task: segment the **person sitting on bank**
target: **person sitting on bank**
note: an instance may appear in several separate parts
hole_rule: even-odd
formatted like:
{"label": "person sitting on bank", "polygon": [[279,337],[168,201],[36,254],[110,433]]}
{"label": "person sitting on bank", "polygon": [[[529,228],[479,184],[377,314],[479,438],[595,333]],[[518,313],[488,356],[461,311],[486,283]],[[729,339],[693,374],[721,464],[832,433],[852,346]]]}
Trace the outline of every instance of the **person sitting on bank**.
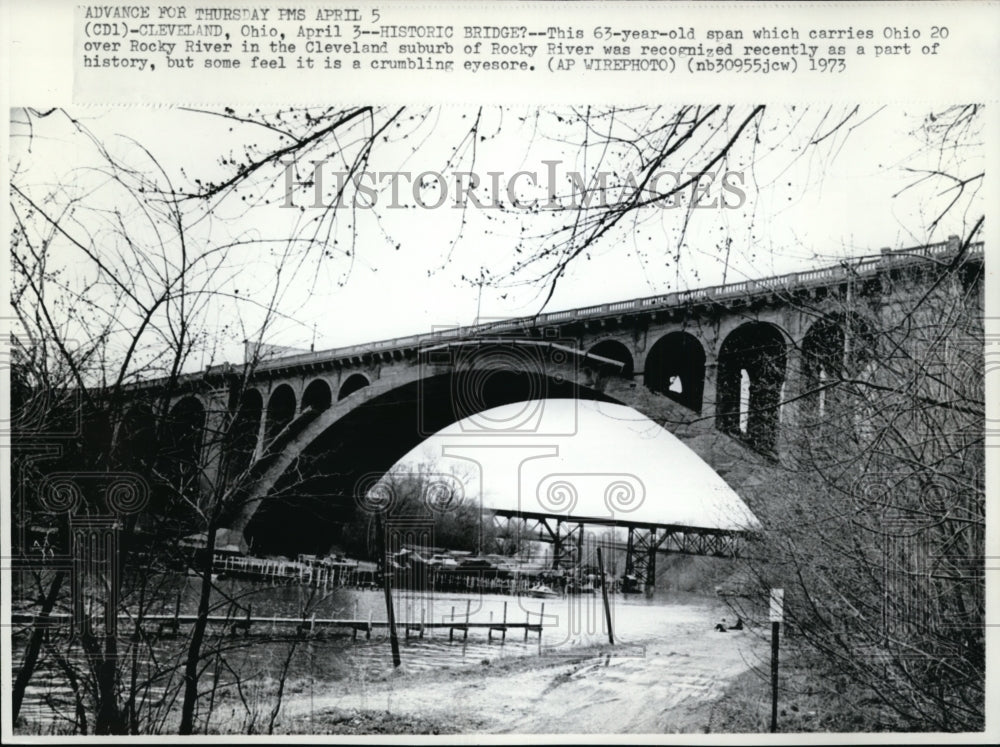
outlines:
{"label": "person sitting on bank", "polygon": [[716,624],[714,629],[718,632],[727,632],[726,620],[727,619],[723,618],[720,623]]}

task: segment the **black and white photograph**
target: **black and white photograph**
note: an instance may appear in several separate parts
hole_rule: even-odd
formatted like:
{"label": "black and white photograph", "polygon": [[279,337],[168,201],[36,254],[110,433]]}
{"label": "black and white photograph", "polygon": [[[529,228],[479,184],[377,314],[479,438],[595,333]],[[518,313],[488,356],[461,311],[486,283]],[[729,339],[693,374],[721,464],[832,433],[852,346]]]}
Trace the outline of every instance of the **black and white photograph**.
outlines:
{"label": "black and white photograph", "polygon": [[987,490],[989,344],[997,329],[987,316],[986,182],[992,101],[875,100],[682,103],[650,86],[641,104],[607,103],[578,88],[579,104],[439,103],[429,85],[422,104],[379,102],[379,90],[327,89],[301,105],[12,104],[9,114],[7,421],[4,719],[14,739],[107,737],[188,739],[414,737],[429,739],[611,737],[773,739],[775,733],[981,736],[987,729]]}

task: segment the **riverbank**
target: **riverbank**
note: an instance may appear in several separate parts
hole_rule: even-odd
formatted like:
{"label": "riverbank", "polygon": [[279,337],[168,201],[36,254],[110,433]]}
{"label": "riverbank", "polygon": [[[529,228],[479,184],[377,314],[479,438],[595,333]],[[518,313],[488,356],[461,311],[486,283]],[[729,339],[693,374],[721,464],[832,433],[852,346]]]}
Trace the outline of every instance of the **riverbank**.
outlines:
{"label": "riverbank", "polygon": [[275,727],[278,733],[354,734],[545,733],[562,734],[631,733],[702,733],[710,730],[713,707],[732,681],[761,659],[767,644],[750,630],[716,633],[707,621],[668,627],[663,635],[643,640],[641,644],[544,649],[540,655],[507,658],[425,671],[390,670],[367,679],[328,683],[305,694],[291,687]]}
{"label": "riverbank", "polygon": [[[797,646],[786,641],[780,667],[777,721],[777,731],[788,733],[868,733],[908,731],[907,725],[887,709],[876,693],[844,675],[832,675],[823,660]],[[727,687],[724,697],[717,701],[712,713],[711,728],[713,732],[740,733],[767,733],[770,729],[771,705],[771,686],[767,669],[748,670],[734,678]]]}

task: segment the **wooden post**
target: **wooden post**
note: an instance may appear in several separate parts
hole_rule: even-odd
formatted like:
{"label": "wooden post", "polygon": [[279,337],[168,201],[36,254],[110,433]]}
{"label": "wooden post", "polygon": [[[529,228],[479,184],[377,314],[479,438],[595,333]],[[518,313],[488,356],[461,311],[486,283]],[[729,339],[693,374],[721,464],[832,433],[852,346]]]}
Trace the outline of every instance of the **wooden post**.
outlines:
{"label": "wooden post", "polygon": [[468,636],[468,625],[470,621],[471,600],[467,600],[467,607],[465,619],[466,621],[464,632],[463,640],[467,640]]}
{"label": "wooden post", "polygon": [[783,620],[783,589],[773,587],[770,592],[769,609],[769,618],[771,622],[772,632],[771,661],[771,679],[772,701],[770,730],[773,734],[777,729],[778,674],[780,625]]}
{"label": "wooden post", "polygon": [[385,600],[391,650],[394,667],[399,667],[401,663],[391,590],[390,569],[386,557],[386,550],[381,515],[378,515],[376,529],[379,538],[378,543],[381,551],[380,558],[383,571],[383,588]]}
{"label": "wooden post", "polygon": [[612,618],[610,610],[608,595],[606,577],[605,577],[603,560],[601,547],[597,547],[597,552],[598,564],[602,590],[603,602],[608,631],[609,644],[614,644],[614,638],[612,622]]}
{"label": "wooden post", "polygon": [[539,643],[541,642],[542,636],[542,632],[544,624],[544,616],[545,604],[546,603],[542,602],[541,606],[539,626]]}
{"label": "wooden post", "polygon": [[502,639],[502,643],[505,643],[507,628],[507,603],[505,600],[503,611],[503,622]]}
{"label": "wooden post", "polygon": [[299,630],[303,636],[308,637],[312,635],[315,621],[315,612],[310,619],[303,617],[303,619],[299,626]]}
{"label": "wooden post", "polygon": [[421,609],[421,616],[419,632],[419,638],[422,639],[424,638],[425,624],[425,609],[422,604]]}
{"label": "wooden post", "polygon": [[771,672],[771,684],[772,696],[771,713],[770,732],[775,733],[777,729],[778,679],[779,643],[779,636],[780,622],[772,622]]}
{"label": "wooden post", "polygon": [[387,619],[389,630],[390,643],[394,667],[399,667],[401,663],[398,638],[396,629],[390,581],[388,573],[383,573],[383,585],[387,611]]}

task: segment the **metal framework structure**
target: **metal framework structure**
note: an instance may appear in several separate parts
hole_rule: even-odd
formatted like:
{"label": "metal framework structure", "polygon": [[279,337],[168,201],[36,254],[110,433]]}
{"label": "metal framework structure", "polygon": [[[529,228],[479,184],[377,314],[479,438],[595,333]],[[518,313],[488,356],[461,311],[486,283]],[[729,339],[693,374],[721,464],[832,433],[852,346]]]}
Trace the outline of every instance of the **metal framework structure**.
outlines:
{"label": "metal framework structure", "polygon": [[657,553],[674,553],[722,557],[738,557],[740,546],[746,535],[743,531],[688,526],[673,524],[656,524],[589,517],[571,517],[498,509],[494,509],[493,517],[494,524],[509,531],[515,526],[520,535],[532,535],[542,541],[550,542],[554,547],[552,565],[553,571],[581,565],[584,560],[584,527],[588,525],[627,528],[627,540],[623,546],[620,542],[601,542],[602,546],[626,550],[624,575],[632,578],[635,585],[650,594],[655,585]]}

